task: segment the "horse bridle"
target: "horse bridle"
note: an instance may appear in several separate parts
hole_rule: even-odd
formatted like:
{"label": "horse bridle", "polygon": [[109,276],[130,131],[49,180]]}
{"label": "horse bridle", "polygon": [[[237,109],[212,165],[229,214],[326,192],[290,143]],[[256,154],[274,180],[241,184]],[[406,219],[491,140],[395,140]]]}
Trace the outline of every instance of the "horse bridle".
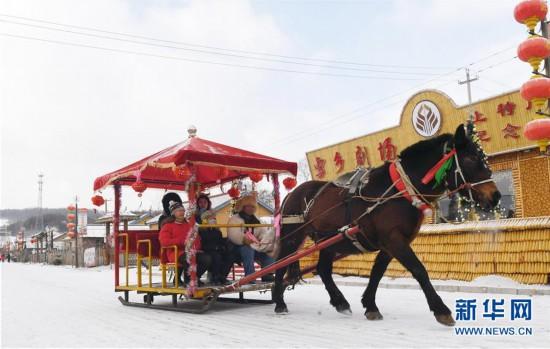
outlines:
{"label": "horse bridle", "polygon": [[[458,156],[458,152],[456,150],[453,157],[455,165],[454,177],[456,188],[453,190],[456,190],[462,187],[468,190],[469,202],[474,202],[472,191],[472,189],[476,186],[493,181],[492,176],[487,179],[476,182],[471,183],[467,181],[465,177],[459,162]],[[445,189],[448,191],[454,191],[449,188],[447,180],[445,182]],[[444,155],[447,148],[447,142],[445,142],[443,150]],[[459,175],[463,183],[459,185],[458,179]]]}

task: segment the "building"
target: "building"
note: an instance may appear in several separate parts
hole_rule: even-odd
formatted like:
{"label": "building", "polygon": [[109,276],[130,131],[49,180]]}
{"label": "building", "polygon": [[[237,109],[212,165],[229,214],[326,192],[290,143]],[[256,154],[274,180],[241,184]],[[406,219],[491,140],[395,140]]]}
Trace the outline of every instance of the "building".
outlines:
{"label": "building", "polygon": [[[483,147],[489,158],[495,181],[502,194],[502,210],[495,215],[484,218],[496,220],[466,222],[460,225],[446,224],[436,224],[441,216],[448,216],[451,204],[449,200],[441,202],[439,211],[426,220],[413,246],[433,278],[468,280],[487,274],[500,274],[525,283],[549,283],[550,267],[550,205],[545,204],[550,196],[550,157],[540,155],[537,145],[525,138],[522,131],[525,124],[536,117],[535,110],[522,98],[517,90],[475,102],[470,106],[457,106],[452,99],[440,91],[426,90],[415,94],[406,102],[402,110],[399,125],[308,152],[307,158],[313,179],[330,180],[359,166],[379,166],[385,161],[394,160],[401,150],[414,143],[446,132],[453,133],[458,125],[466,121],[471,111]],[[347,258],[335,264],[335,271],[344,274],[369,275],[375,253]],[[400,276],[411,275],[394,260],[385,275]]]}

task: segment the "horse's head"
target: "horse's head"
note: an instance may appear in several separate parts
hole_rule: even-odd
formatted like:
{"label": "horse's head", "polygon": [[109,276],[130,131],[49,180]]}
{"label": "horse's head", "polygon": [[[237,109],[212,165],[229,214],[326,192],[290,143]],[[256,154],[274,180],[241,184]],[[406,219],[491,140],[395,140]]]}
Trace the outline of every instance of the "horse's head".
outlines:
{"label": "horse's head", "polygon": [[456,130],[454,137],[454,141],[456,152],[454,170],[449,173],[448,178],[449,189],[455,189],[460,188],[459,193],[468,199],[473,200],[486,210],[492,209],[499,204],[501,196],[496,185],[492,179],[492,174],[487,161],[486,156],[481,147],[471,121],[467,126],[461,124]]}

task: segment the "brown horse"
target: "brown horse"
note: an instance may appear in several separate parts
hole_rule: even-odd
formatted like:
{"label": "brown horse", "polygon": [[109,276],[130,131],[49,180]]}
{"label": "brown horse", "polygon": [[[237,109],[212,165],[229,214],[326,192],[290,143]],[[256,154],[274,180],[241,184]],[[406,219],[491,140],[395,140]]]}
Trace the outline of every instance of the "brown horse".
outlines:
{"label": "brown horse", "polygon": [[[321,181],[308,181],[295,188],[284,200],[281,212],[283,217],[303,215],[305,223],[282,224],[279,260],[300,248],[307,235],[316,242],[337,233],[339,228],[349,224],[356,224],[361,228],[354,241],[347,239],[320,251],[317,270],[330,296],[330,303],[341,313],[351,313],[350,305],[337,287],[332,277],[332,265],[335,257],[372,251],[379,251],[371,271],[368,285],[362,297],[362,302],[368,320],[383,319],[375,302],[377,287],[390,261],[395,258],[410,272],[420,285],[427,299],[428,304],[437,321],[445,325],[453,326],[455,322],[451,312],[436,292],[430,281],[427,271],[410,246],[418,232],[424,216],[422,210],[448,191],[457,191],[463,196],[474,201],[486,210],[498,205],[501,196],[494,182],[483,151],[476,141],[473,127],[470,123],[467,127],[460,125],[454,135],[444,134],[432,139],[418,142],[401,152],[397,163],[387,163],[370,171],[368,178],[353,196],[346,195],[345,190],[329,182]],[[300,276],[299,263],[277,270],[273,294],[277,313],[288,312],[283,296],[285,288],[282,280],[288,270],[289,279],[297,282]],[[448,166],[439,173],[439,180],[436,185],[433,174],[444,162]],[[396,173],[396,165],[402,171]]]}

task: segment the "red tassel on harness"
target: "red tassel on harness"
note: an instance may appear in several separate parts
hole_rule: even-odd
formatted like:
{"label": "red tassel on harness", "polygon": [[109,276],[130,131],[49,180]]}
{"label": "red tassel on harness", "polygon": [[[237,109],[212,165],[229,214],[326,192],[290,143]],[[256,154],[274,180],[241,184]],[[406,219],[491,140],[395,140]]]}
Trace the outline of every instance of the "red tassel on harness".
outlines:
{"label": "red tassel on harness", "polygon": [[422,179],[421,182],[426,185],[427,184],[434,179],[435,175],[437,172],[443,165],[448,159],[456,154],[456,149],[453,149],[448,153],[440,160],[436,163],[436,165],[429,170]]}

